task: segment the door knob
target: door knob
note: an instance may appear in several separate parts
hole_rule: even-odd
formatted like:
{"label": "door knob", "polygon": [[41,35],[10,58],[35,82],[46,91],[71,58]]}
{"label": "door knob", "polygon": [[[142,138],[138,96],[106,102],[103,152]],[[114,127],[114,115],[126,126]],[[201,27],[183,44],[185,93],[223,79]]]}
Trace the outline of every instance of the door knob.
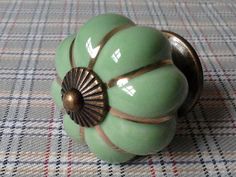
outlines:
{"label": "door knob", "polygon": [[57,78],[52,82],[51,92],[57,106],[62,109],[65,114],[63,120],[64,124],[64,128],[68,135],[77,142],[83,142],[87,144],[90,150],[96,154],[100,159],[113,163],[120,163],[128,161],[137,155],[144,155],[156,153],[168,145],[171,141],[175,133],[176,123],[176,118],[183,116],[189,112],[194,106],[200,96],[203,84],[203,73],[200,61],[193,47],[182,37],[175,33],[168,31],[160,31],[154,28],[141,26],[137,25],[129,19],[123,16],[114,14],[104,14],[92,18],[81,27],[79,32],[68,37],[60,43],[56,51],[56,56],[55,63],[57,74]]}

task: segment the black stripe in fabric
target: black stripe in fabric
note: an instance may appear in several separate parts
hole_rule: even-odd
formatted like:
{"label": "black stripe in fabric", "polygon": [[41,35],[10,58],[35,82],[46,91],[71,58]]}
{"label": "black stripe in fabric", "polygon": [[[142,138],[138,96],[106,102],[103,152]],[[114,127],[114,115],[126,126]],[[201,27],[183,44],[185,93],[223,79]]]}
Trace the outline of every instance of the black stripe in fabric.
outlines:
{"label": "black stripe in fabric", "polygon": [[[192,131],[189,120],[186,121],[188,121],[187,124],[191,133],[192,136],[191,137],[192,141],[193,139],[194,146],[197,152],[198,158],[200,159],[202,168],[203,171],[206,176],[209,176],[209,173],[207,168],[206,167],[205,161],[204,161],[202,153],[198,145],[197,140],[195,136]],[[180,18],[183,24],[183,26],[188,33],[190,34],[187,28],[186,27],[185,23],[182,16]],[[178,12],[182,10],[183,9],[177,9],[176,4],[175,5],[176,12]],[[217,172],[218,168],[217,167],[216,169],[214,165],[214,167]],[[183,14],[182,12],[181,14]],[[192,27],[191,29],[193,29]],[[191,23],[190,24],[191,26]]]}
{"label": "black stripe in fabric", "polygon": [[[20,136],[19,137],[18,146],[17,146],[15,162],[13,170],[13,176],[16,175],[17,175],[17,170],[20,158],[20,153],[22,149],[24,136],[22,135]],[[27,100],[27,103],[26,108],[24,114],[23,121],[25,121],[27,120],[30,107],[30,100]],[[30,82],[29,95],[30,98],[33,92],[34,85],[33,78]],[[25,67],[27,71],[28,66],[29,67],[31,62],[32,62],[30,54],[27,60],[26,67]],[[22,92],[21,92],[22,94],[25,87],[26,83],[23,79],[22,87],[21,88]],[[39,61],[37,55],[37,59],[36,59],[34,64],[34,68],[37,68],[37,65]],[[26,131],[26,124],[24,123],[22,127],[22,129],[21,133],[25,131]],[[39,43],[39,47],[38,49],[40,52],[42,45],[42,41],[43,43],[42,39]],[[37,34],[39,30],[39,23],[37,23],[36,30],[35,34]],[[44,9],[46,5],[46,0],[44,0],[44,1],[41,7]],[[33,50],[34,46],[36,42],[37,41],[33,41],[32,45],[31,46],[31,50]],[[39,21],[41,20],[43,13],[41,13],[38,20]],[[45,29],[45,25],[42,30],[42,34],[43,33]],[[27,72],[25,72],[25,77],[27,76]],[[50,5],[49,3],[48,8],[49,10]],[[15,116],[16,120],[18,115]]]}
{"label": "black stripe in fabric", "polygon": [[[223,153],[222,154],[222,150],[215,136],[213,136],[213,140],[216,147],[219,152],[221,158],[224,162],[225,167],[229,176],[232,176],[232,174],[229,168]],[[223,88],[229,99],[230,97],[229,93],[227,89],[224,85],[224,84],[221,80],[219,76],[218,77]],[[202,106],[200,102],[199,104],[202,115],[206,121],[207,118],[205,114],[205,110]],[[213,133],[213,131],[211,127],[211,125],[210,127],[208,123],[207,125],[208,129],[209,129],[210,133]],[[236,107],[234,103],[234,102],[231,101],[231,103],[234,107],[236,110]],[[213,25],[214,24],[211,17],[209,17],[209,18]],[[212,53],[214,53],[212,49],[211,48],[210,44],[209,43],[209,48],[211,49]],[[221,66],[221,65],[219,61],[218,61],[218,57],[217,56],[217,60],[219,64],[220,68]],[[230,48],[230,47],[227,42],[226,44],[228,47],[229,50]],[[217,28],[215,24],[214,26],[217,31],[219,30]],[[224,107],[227,109],[226,105],[223,102]],[[200,7],[204,10],[204,9],[201,5]],[[210,10],[209,10],[210,13],[212,11]],[[221,33],[220,30],[219,33]],[[208,11],[208,9],[206,10]]]}
{"label": "black stripe in fabric", "polygon": [[[7,103],[5,111],[3,117],[2,121],[2,125],[5,125],[7,118],[7,117],[9,113],[10,106],[12,101],[13,100],[9,99],[8,103]],[[16,82],[14,82],[10,90],[10,94],[8,95],[12,96],[16,86]],[[17,2],[17,0],[16,0],[11,10],[14,10],[16,6]],[[0,143],[2,139],[2,133],[4,132],[0,132]],[[5,25],[3,29],[3,33],[1,34],[4,34],[5,30],[7,25]],[[6,8],[7,10],[10,6],[10,2]],[[10,18],[12,14],[8,16],[8,22]],[[18,66],[17,70],[18,69],[21,63],[20,61]],[[15,74],[15,75],[17,79],[17,71]],[[2,58],[2,55],[0,55],[0,58]],[[5,44],[6,46],[6,43],[9,41],[6,41]],[[5,17],[4,15],[3,19]]]}
{"label": "black stripe in fabric", "polygon": [[[207,143],[207,148],[209,152],[212,159],[213,163],[215,167],[216,168],[217,168],[217,164],[216,163],[213,155],[212,154],[211,149],[207,142],[207,140],[205,140],[206,145]],[[222,150],[217,141],[216,137],[214,135],[213,137],[213,141],[217,148],[220,153]],[[204,111],[203,107],[201,107],[201,103],[199,103],[200,108],[203,108],[201,109],[200,109],[205,120],[206,120],[208,119],[204,116],[203,112],[204,114],[203,110]],[[227,163],[225,164],[224,164],[226,169],[228,173],[228,174],[232,174],[231,173],[228,166],[227,167]],[[228,93],[226,89],[227,88],[224,88],[224,86],[224,85],[219,76],[218,77],[220,80],[220,82],[223,87],[225,90],[226,93]],[[214,133],[213,132],[211,128],[207,122],[207,128],[209,129],[210,133]],[[214,53],[210,45],[210,43],[207,43],[209,48],[213,54],[214,54]],[[220,154],[221,158],[226,162],[225,157],[224,158],[223,154]],[[197,25],[199,23],[196,21],[194,16],[192,16],[192,18]],[[189,11],[190,15],[191,13],[188,8],[187,4],[185,4],[188,13]],[[196,30],[194,29],[196,28],[193,28],[193,32],[196,34],[197,34]],[[211,17],[209,18],[212,23],[213,24],[214,24],[211,18]],[[221,172],[219,171],[217,173],[219,176]],[[216,69],[214,65],[212,65],[214,69]],[[188,15],[186,15],[188,20],[189,20]],[[204,10],[204,9],[201,5],[200,7]],[[202,47],[203,49],[203,51],[205,51],[204,47]],[[199,127],[201,128],[199,124],[198,122]],[[201,28],[200,31],[202,32]],[[218,30],[217,27],[216,30]],[[214,27],[216,27],[215,25]],[[229,46],[228,47],[229,49]],[[229,95],[228,96],[229,98]]]}
{"label": "black stripe in fabric", "polygon": [[[11,150],[11,146],[14,136],[13,137],[14,133],[13,134],[15,124],[17,120],[15,117],[13,124],[13,128],[8,140],[7,147],[6,145],[6,150],[3,163],[1,170],[1,172],[0,176],[5,175],[5,171],[8,163],[8,159],[10,154],[9,153]],[[12,102],[12,99],[9,99],[9,101],[6,107],[6,109],[3,116],[2,125],[5,125],[6,122],[10,112],[10,106]],[[17,85],[17,79],[13,84],[10,91],[10,96],[13,96]],[[18,63],[17,69],[19,69],[22,63],[23,57],[22,55]],[[17,113],[18,115],[19,109],[20,100],[17,104],[17,109],[16,107],[15,116]],[[13,8],[10,10],[14,11],[16,7],[17,1],[15,1]],[[0,143],[2,140],[3,136],[3,132],[0,132]],[[24,44],[23,49],[26,49],[27,41]],[[18,9],[18,14],[17,12],[15,19],[18,16],[20,11]],[[21,6],[22,4],[24,2],[21,2]],[[8,20],[9,20],[11,15],[10,15]],[[16,76],[17,78],[17,74],[16,72]],[[1,54],[0,59],[2,56]],[[22,94],[22,89],[21,92]],[[5,26],[7,26],[6,24]],[[6,43],[5,45],[7,45]],[[6,42],[7,44],[7,41]]]}

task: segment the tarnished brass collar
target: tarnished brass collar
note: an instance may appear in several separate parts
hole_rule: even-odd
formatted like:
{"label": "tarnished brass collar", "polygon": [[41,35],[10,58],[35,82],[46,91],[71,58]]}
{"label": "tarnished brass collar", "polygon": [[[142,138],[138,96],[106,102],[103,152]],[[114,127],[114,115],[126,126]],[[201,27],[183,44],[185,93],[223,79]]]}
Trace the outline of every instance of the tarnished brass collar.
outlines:
{"label": "tarnished brass collar", "polygon": [[189,87],[189,91],[186,99],[180,108],[178,112],[178,116],[182,116],[188,113],[193,108],[200,96],[203,86],[203,72],[201,64],[198,56],[196,52],[189,42],[185,39],[179,35],[173,32],[163,30],[162,32],[165,34],[169,41],[171,45],[172,49],[172,59],[174,63],[181,71],[185,76],[187,79]]}

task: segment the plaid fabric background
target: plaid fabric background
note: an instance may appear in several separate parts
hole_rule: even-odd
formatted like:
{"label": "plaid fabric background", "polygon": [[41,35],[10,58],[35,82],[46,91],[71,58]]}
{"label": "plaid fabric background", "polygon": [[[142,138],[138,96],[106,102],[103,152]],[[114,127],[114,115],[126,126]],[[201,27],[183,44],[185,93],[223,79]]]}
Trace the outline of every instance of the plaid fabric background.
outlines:
{"label": "plaid fabric background", "polygon": [[[117,1],[73,0],[61,1],[39,0],[19,1],[0,0],[0,7],[0,176],[118,176],[236,176],[236,58],[236,1],[210,0],[199,1],[194,0],[178,1],[165,0],[161,1],[147,0]],[[67,36],[78,31],[82,24],[92,16],[106,12],[111,12],[123,14],[129,17],[138,24],[174,31],[188,40],[195,48],[200,57],[204,69],[205,83],[202,97],[192,112],[178,120],[177,131],[175,138],[167,148],[155,155],[139,158],[127,164],[119,165],[112,165],[98,159],[85,146],[74,143],[65,133],[62,126],[62,115],[55,106],[49,92],[51,83],[55,76],[54,58],[56,45]]]}

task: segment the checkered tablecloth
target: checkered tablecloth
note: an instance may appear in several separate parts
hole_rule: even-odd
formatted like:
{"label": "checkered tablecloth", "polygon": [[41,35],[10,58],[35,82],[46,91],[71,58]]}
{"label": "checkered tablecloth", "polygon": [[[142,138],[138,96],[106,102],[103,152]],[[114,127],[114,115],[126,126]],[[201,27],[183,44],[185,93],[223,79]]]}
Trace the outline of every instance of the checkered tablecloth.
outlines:
{"label": "checkered tablecloth", "polygon": [[[236,49],[236,0],[208,0],[199,1],[195,0],[177,1],[165,0],[161,1],[147,0],[112,0],[108,1],[84,0],[68,0],[64,1],[54,0],[29,0],[25,1],[15,0],[0,0],[0,7],[0,176],[20,176],[24,177],[49,176],[177,176],[236,176]],[[135,159],[127,164],[117,165],[109,164],[96,158],[94,154],[90,153],[87,146],[74,143],[64,132],[62,122],[62,115],[53,102],[49,92],[50,86],[55,76],[54,60],[55,56],[55,49],[59,42],[69,35],[79,31],[82,24],[92,16],[107,12],[112,12],[126,15],[138,24],[173,31],[183,36],[194,46],[201,60],[204,71],[204,89],[201,98],[193,111],[178,121],[176,136],[170,145],[158,154]]]}

